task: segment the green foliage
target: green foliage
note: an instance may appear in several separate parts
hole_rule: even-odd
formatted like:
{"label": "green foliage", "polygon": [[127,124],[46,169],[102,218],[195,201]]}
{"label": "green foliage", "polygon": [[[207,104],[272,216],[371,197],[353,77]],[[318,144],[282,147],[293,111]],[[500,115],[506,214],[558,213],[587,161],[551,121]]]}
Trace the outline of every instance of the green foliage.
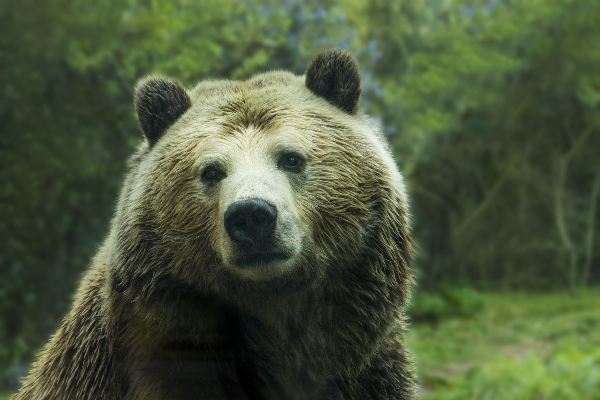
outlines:
{"label": "green foliage", "polygon": [[470,317],[482,309],[485,300],[483,295],[478,291],[469,287],[447,287],[435,292],[421,291],[417,291],[411,300],[411,304],[409,310],[410,320],[419,322],[426,321],[433,323],[438,323],[441,319],[451,317]]}
{"label": "green foliage", "polygon": [[516,400],[541,399],[600,399],[600,351],[585,354],[575,347],[557,353],[545,361],[538,356],[531,354],[519,360],[513,360],[505,358],[499,359],[479,367],[475,367],[462,375],[442,394],[429,397],[431,399],[512,399]]}
{"label": "green foliage", "polygon": [[410,329],[407,341],[417,360],[418,372],[424,400],[441,399],[594,399],[599,394],[600,376],[600,315],[597,310],[597,288],[572,295],[565,292],[546,294],[498,294],[486,293],[483,309],[467,318],[441,319],[436,326],[426,323],[417,322]]}

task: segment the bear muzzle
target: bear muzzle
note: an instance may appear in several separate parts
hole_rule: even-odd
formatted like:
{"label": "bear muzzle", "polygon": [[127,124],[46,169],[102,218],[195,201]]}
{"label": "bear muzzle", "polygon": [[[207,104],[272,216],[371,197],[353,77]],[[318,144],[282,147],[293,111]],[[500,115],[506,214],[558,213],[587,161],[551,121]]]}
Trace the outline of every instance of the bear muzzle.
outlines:
{"label": "bear muzzle", "polygon": [[245,266],[268,263],[288,259],[290,256],[284,252],[278,251],[273,239],[277,224],[277,207],[261,197],[233,202],[227,209],[224,215],[224,227],[229,237],[234,244],[238,254],[237,261],[238,265]]}

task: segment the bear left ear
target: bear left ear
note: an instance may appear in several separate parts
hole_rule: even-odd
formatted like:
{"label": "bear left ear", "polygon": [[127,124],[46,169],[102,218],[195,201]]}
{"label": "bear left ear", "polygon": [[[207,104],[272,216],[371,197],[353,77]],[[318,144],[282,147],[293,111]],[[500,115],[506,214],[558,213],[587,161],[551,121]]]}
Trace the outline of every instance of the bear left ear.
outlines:
{"label": "bear left ear", "polygon": [[191,100],[186,90],[180,83],[169,78],[158,76],[150,76],[139,81],[136,86],[134,92],[134,104],[139,124],[151,148],[158,141],[167,128],[173,124],[191,105]]}
{"label": "bear left ear", "polygon": [[344,111],[351,114],[356,114],[361,91],[361,82],[359,66],[353,55],[347,51],[342,49],[332,49],[321,53],[312,60],[309,65],[306,72],[305,83],[306,87],[319,96],[323,98]]}

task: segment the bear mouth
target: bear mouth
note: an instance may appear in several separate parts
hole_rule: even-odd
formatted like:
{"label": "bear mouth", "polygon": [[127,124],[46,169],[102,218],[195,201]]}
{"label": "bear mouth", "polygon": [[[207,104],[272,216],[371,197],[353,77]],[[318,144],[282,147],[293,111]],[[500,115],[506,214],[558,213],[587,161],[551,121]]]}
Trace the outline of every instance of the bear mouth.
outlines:
{"label": "bear mouth", "polygon": [[271,253],[256,252],[258,253],[248,254],[238,258],[236,264],[240,267],[244,268],[261,267],[278,262],[282,262],[287,260],[291,257],[289,254],[281,252],[269,252]]}

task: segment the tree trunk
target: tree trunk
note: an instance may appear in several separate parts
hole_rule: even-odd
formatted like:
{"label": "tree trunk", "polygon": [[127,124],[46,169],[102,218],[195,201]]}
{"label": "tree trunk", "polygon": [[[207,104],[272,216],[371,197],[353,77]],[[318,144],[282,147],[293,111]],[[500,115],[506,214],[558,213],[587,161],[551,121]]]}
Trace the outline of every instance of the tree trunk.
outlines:
{"label": "tree trunk", "polygon": [[567,227],[565,211],[565,184],[568,166],[568,157],[563,157],[558,164],[558,175],[555,190],[555,219],[559,237],[565,250],[566,250],[569,260],[568,268],[569,288],[573,293],[577,285],[577,269],[578,259],[576,249],[569,235]]}

